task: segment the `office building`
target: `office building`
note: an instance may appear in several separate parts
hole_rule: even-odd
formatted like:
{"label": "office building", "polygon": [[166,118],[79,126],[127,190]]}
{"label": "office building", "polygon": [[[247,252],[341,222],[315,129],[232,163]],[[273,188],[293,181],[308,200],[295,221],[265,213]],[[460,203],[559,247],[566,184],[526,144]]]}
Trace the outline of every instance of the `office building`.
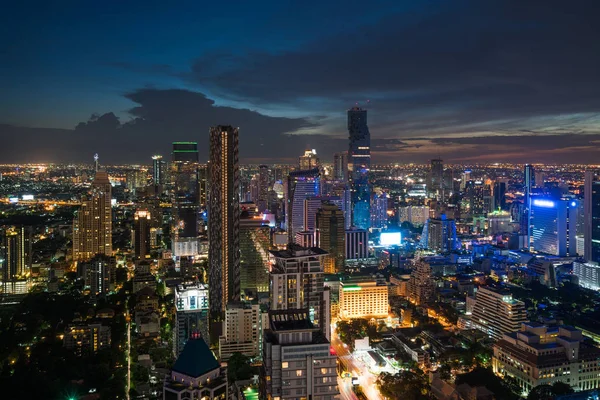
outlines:
{"label": "office building", "polygon": [[344,182],[348,182],[348,152],[334,153],[333,173],[333,177],[335,181]]}
{"label": "office building", "polygon": [[291,172],[288,176],[286,183],[287,185],[285,192],[285,203],[286,225],[288,233],[288,242],[292,243],[295,237],[295,233],[304,230],[304,218],[305,200],[310,197],[316,196],[320,196],[321,191],[320,186],[320,174],[318,169],[311,169],[313,170],[297,171]]}
{"label": "office building", "polygon": [[371,227],[377,229],[384,229],[387,227],[388,217],[387,213],[389,196],[385,193],[379,194],[381,195],[373,194],[372,198],[371,211]]}
{"label": "office building", "polygon": [[309,170],[319,168],[319,160],[315,149],[310,149],[305,150],[304,155],[299,157],[299,170]]}
{"label": "office building", "polygon": [[111,196],[111,184],[109,180],[108,175],[105,171],[99,170],[96,174],[88,195],[83,196],[81,205],[73,221],[73,261],[79,261],[88,260],[97,254],[112,255],[112,219]]}
{"label": "office building", "polygon": [[259,349],[261,326],[261,312],[258,304],[238,303],[230,303],[227,307],[222,330],[223,334],[219,339],[219,358],[222,362],[228,360],[232,354],[237,352],[251,358],[259,357]]}
{"label": "office building", "polygon": [[329,326],[330,312],[329,307],[325,305],[325,298],[323,276],[323,262],[327,252],[319,248],[306,248],[291,243],[286,250],[271,250],[270,287],[270,310],[309,309],[311,322],[322,329],[325,335],[329,337]]}
{"label": "office building", "polygon": [[476,292],[471,319],[471,327],[482,331],[495,340],[500,340],[503,334],[518,331],[522,323],[527,321],[525,306],[523,302],[513,299],[512,295],[508,290],[496,289],[489,287],[480,287]]}
{"label": "office building", "polygon": [[214,400],[228,400],[228,389],[226,371],[222,369],[219,363],[203,338],[195,334],[185,345],[172,368],[171,373],[165,377],[163,389],[163,400],[184,400],[191,399]]}
{"label": "office building", "polygon": [[163,155],[155,155],[151,157],[153,161],[152,178],[152,182],[155,187],[159,187],[161,191],[163,186],[166,184],[166,163],[163,159]]}
{"label": "office building", "polygon": [[370,229],[370,211],[371,189],[369,181],[369,175],[371,162],[370,157],[370,134],[367,122],[367,111],[358,107],[354,107],[348,111],[349,152],[348,153],[348,171],[351,189],[352,215],[352,225],[362,229]]}
{"label": "office building", "polygon": [[[343,211],[344,204],[341,198],[337,196],[309,196],[304,201],[304,220],[303,227],[304,231],[311,231],[316,230],[316,225],[317,213],[322,207],[322,203],[328,203],[333,204]],[[345,218],[345,212],[344,215]]]}
{"label": "office building", "polygon": [[172,204],[173,202],[173,218],[174,222],[173,233],[175,239],[184,238],[198,238],[199,198],[198,169],[199,166],[197,142],[173,142],[171,170],[171,174],[173,193]]}
{"label": "office building", "polygon": [[595,171],[585,171],[584,201],[584,244],[585,260],[595,262],[600,262],[600,174]]}
{"label": "office building", "polygon": [[531,245],[531,230],[530,225],[531,219],[530,206],[531,196],[532,190],[535,185],[535,171],[533,165],[527,164],[524,167],[524,182],[523,189],[524,193],[523,212],[520,223],[520,233],[526,235],[527,239],[526,240],[528,250]]}
{"label": "office building", "polygon": [[297,232],[295,236],[295,243],[303,247],[316,247],[317,245],[316,240],[316,236],[315,231],[300,231],[302,232]]}
{"label": "office building", "polygon": [[598,389],[600,384],[598,377],[600,370],[598,362],[600,358],[600,351],[589,338],[584,337],[581,331],[570,326],[546,326],[539,323],[532,322],[521,324],[520,328],[516,331],[504,334],[498,342],[494,344],[493,349],[492,367],[494,372],[502,377],[509,377],[514,378],[525,396],[535,387],[541,385],[552,385],[559,382],[569,385],[576,391]]}
{"label": "office building", "polygon": [[316,228],[318,247],[326,251],[328,255],[324,257],[323,261],[325,273],[338,273],[343,272],[345,256],[345,241],[344,216],[342,211],[335,205],[331,203],[323,203],[317,214],[317,224]]}
{"label": "office building", "polygon": [[268,209],[268,203],[269,181],[269,169],[267,165],[259,165],[258,188],[258,199],[257,204],[258,208],[258,212],[263,213]]}
{"label": "office building", "polygon": [[63,338],[63,346],[68,349],[73,351],[78,355],[92,355],[103,349],[110,349],[111,341],[111,328],[100,323],[94,322],[87,324],[83,323],[71,324],[66,327]]}
{"label": "office building", "polygon": [[461,245],[457,238],[455,221],[452,219],[448,219],[445,214],[441,214],[439,218],[429,218],[426,222],[423,228],[420,245],[423,248],[442,253],[445,253],[460,249]]}
{"label": "office building", "polygon": [[579,286],[590,289],[595,290],[600,290],[600,265],[596,262],[587,262],[583,260],[578,260],[573,262],[573,274],[577,277]]}
{"label": "office building", "polygon": [[223,313],[228,302],[240,300],[241,287],[240,280],[240,198],[239,146],[238,129],[230,126],[218,126],[210,128],[210,156],[209,171],[210,191],[208,213],[209,258],[209,281],[211,314],[218,315]]}
{"label": "office building", "polygon": [[140,258],[144,258],[150,254],[150,233],[152,222],[151,211],[140,209],[134,213],[134,228],[132,232],[134,252],[135,257]]}
{"label": "office building", "polygon": [[533,250],[542,253],[559,256],[572,256],[576,255],[576,228],[577,224],[579,201],[567,198],[556,199],[537,196],[531,197],[530,206],[532,240]]}
{"label": "office building", "polygon": [[355,260],[366,259],[369,257],[368,248],[368,231],[363,229],[350,229],[345,231],[345,260]]}
{"label": "office building", "polygon": [[388,287],[385,280],[380,280],[368,278],[357,278],[340,282],[339,299],[339,318],[346,319],[372,317],[385,317],[389,316]]}
{"label": "office building", "polygon": [[85,286],[89,289],[91,294],[94,295],[106,294],[114,289],[115,285],[116,267],[116,259],[115,257],[98,254],[89,260],[83,261],[78,265],[78,269],[80,272],[80,276],[84,278]]}
{"label": "office building", "polygon": [[507,183],[503,181],[496,181],[494,184],[493,197],[494,195],[494,203],[492,208],[495,210],[506,210],[506,189]]}
{"label": "office building", "polygon": [[427,187],[428,192],[430,197],[439,200],[443,200],[444,194],[444,168],[442,159],[432,159],[430,165],[430,170],[428,178]]}
{"label": "office building", "polygon": [[32,260],[32,227],[28,226],[19,226],[10,228],[4,231],[2,235],[2,243],[0,243],[0,265],[2,268],[2,280],[6,283],[13,281],[27,278],[31,274]]}
{"label": "office building", "polygon": [[553,262],[542,257],[538,257],[530,260],[527,266],[527,274],[534,279],[548,287],[553,288],[557,287],[557,281],[556,270]]}
{"label": "office building", "polygon": [[337,398],[339,391],[337,384],[337,356],[330,351],[330,342],[318,328],[314,326],[309,316],[309,309],[269,311],[269,329],[264,332],[263,345],[263,363],[260,374],[260,398],[265,399],[295,400],[300,399],[325,400]]}
{"label": "office building", "polygon": [[203,338],[209,341],[209,291],[205,284],[197,283],[185,283],[178,285],[175,289],[175,304],[176,310],[173,346],[174,344],[174,353],[177,357],[180,354],[188,340],[194,335],[198,335]]}
{"label": "office building", "polygon": [[271,230],[266,221],[257,216],[253,218],[240,218],[240,285],[241,293],[245,299],[256,298],[259,293],[268,293],[269,289],[269,250],[271,247]]}
{"label": "office building", "polygon": [[506,211],[501,211],[497,210],[489,213],[487,217],[488,221],[488,228],[487,232],[489,235],[493,235],[501,233],[513,232],[512,218],[510,213]]}
{"label": "office building", "polygon": [[416,258],[413,263],[413,267],[408,284],[409,300],[416,305],[423,305],[432,301],[435,293],[435,286],[432,269],[430,263],[423,259]]}
{"label": "office building", "polygon": [[398,211],[399,223],[407,222],[416,227],[422,227],[426,222],[429,217],[429,206],[402,206],[404,207],[399,207]]}

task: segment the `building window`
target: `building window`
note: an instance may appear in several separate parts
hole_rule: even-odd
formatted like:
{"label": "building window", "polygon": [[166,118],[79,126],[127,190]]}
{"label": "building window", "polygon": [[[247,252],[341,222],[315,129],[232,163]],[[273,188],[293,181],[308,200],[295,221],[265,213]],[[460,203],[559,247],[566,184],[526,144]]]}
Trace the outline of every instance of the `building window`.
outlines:
{"label": "building window", "polygon": [[297,370],[296,372],[296,376],[299,377],[301,377],[303,375],[303,371],[301,370]]}
{"label": "building window", "polygon": [[288,368],[289,366],[288,362],[282,362],[282,368]]}

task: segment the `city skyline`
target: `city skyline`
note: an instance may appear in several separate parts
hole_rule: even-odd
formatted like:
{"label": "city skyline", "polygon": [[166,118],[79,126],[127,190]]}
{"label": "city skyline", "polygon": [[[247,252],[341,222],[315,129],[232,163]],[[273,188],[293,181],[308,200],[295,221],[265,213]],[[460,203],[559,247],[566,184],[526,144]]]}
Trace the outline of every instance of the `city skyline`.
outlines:
{"label": "city skyline", "polygon": [[[171,140],[192,140],[205,144],[204,129],[222,123],[240,127],[241,161],[261,163],[269,160],[292,163],[298,148],[316,148],[324,161],[346,148],[345,110],[357,105],[369,109],[373,162],[422,162],[438,156],[449,162],[593,162],[600,140],[597,68],[600,63],[594,44],[599,32],[590,16],[598,14],[598,4],[591,1],[568,5],[559,2],[485,2],[465,1],[445,2],[435,1],[424,3],[382,2],[378,8],[349,3],[342,7],[326,3],[310,8],[266,2],[249,10],[247,6],[227,7],[227,16],[238,24],[226,34],[216,28],[224,17],[204,19],[200,15],[223,15],[222,5],[211,4],[201,9],[145,8],[137,22],[129,22],[141,11],[133,4],[101,7],[79,4],[52,10],[55,19],[44,19],[44,7],[29,11],[14,3],[4,22],[9,44],[1,81],[6,89],[0,107],[0,131],[6,144],[0,154],[8,162],[81,162],[97,151],[110,163],[143,162],[148,154],[166,154]],[[102,35],[105,25],[111,25],[113,35]],[[200,159],[207,159],[206,147],[201,146]],[[52,29],[56,20],[61,19],[61,29]]]}

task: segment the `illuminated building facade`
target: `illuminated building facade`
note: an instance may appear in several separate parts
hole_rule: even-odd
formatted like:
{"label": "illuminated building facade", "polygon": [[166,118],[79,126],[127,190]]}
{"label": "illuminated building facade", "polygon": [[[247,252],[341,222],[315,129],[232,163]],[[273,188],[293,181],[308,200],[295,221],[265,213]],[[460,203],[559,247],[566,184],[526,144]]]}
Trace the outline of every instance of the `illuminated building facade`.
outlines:
{"label": "illuminated building facade", "polygon": [[408,222],[415,227],[422,227],[426,222],[429,217],[429,206],[404,206],[398,208],[399,223]]}
{"label": "illuminated building facade", "polygon": [[369,279],[370,280],[357,280],[343,281],[340,283],[339,302],[339,314],[340,318],[345,319],[372,317],[387,317],[389,313],[388,292],[388,287],[385,281],[381,281]]}
{"label": "illuminated building facade", "polygon": [[423,248],[442,253],[444,253],[460,249],[461,244],[457,237],[455,220],[447,218],[445,214],[441,214],[439,218],[429,218],[423,228],[420,245]]}
{"label": "illuminated building facade", "polygon": [[307,149],[303,155],[299,157],[299,169],[304,171],[314,169],[319,167],[319,159],[315,149]]}
{"label": "illuminated building facade", "polygon": [[165,185],[167,181],[166,180],[166,163],[163,159],[163,155],[155,155],[151,157],[153,161],[152,178],[152,182],[155,187],[161,187]]}
{"label": "illuminated building facade", "polygon": [[600,262],[600,174],[596,171],[585,171],[584,203],[584,246],[585,258],[587,261]]}
{"label": "illuminated building facade", "polygon": [[269,250],[271,246],[271,228],[259,217],[253,218],[240,218],[240,281],[241,293],[247,298],[255,298],[260,293],[268,293],[269,289]]}
{"label": "illuminated building facade", "polygon": [[210,155],[209,170],[210,192],[208,204],[209,271],[210,307],[213,315],[220,315],[225,312],[226,306],[229,301],[239,301],[241,292],[240,275],[240,198],[239,145],[238,129],[230,126],[216,126],[210,128]]}
{"label": "illuminated building facade", "polygon": [[324,272],[329,274],[342,272],[344,268],[345,252],[345,234],[344,213],[336,204],[324,202],[317,213],[316,222],[316,228],[318,247],[324,250],[329,254],[323,258]]}
{"label": "illuminated building facade", "polygon": [[174,353],[177,357],[180,354],[188,340],[195,334],[210,341],[209,330],[209,291],[207,287],[200,283],[185,283],[177,286],[175,290],[175,303],[176,311],[174,332]]}
{"label": "illuminated building facade", "polygon": [[258,303],[253,305],[246,303],[230,303],[227,307],[222,330],[223,334],[219,339],[219,360],[224,361],[230,358],[232,354],[238,352],[248,357],[253,358],[259,356],[259,349],[261,325],[261,315]]}
{"label": "illuminated building facade", "polygon": [[82,198],[82,203],[73,221],[73,261],[81,261],[91,259],[95,254],[112,255],[112,227],[111,186],[108,175],[105,171],[100,170],[96,173],[95,178],[92,184],[90,193]]}
{"label": "illuminated building facade", "polygon": [[443,200],[444,194],[444,168],[442,159],[431,159],[430,172],[428,177],[427,188],[430,197],[439,200]]}
{"label": "illuminated building facade", "polygon": [[482,331],[495,340],[501,339],[503,334],[518,331],[522,323],[527,321],[525,306],[523,302],[514,299],[511,293],[506,290],[499,290],[488,287],[480,287],[476,292],[471,319],[471,327]]}
{"label": "illuminated building facade", "polygon": [[175,225],[173,231],[175,239],[184,238],[198,238],[199,195],[198,172],[198,151],[196,142],[173,142],[171,170],[171,175],[173,191],[173,209]]}
{"label": "illuminated building facade", "polygon": [[268,203],[269,181],[269,167],[266,165],[259,165],[258,188],[258,202],[257,200],[258,211],[261,213],[268,209]]}
{"label": "illuminated building facade", "polygon": [[140,209],[135,212],[134,217],[134,228],[132,232],[134,252],[135,257],[140,258],[144,258],[150,254],[150,232],[152,224],[152,219],[150,211]]}
{"label": "illuminated building facade", "polygon": [[382,229],[387,227],[387,223],[388,217],[387,212],[389,195],[385,193],[381,193],[380,195],[375,194],[372,196],[371,213],[371,228]]}
{"label": "illuminated building facade", "polygon": [[433,278],[431,265],[426,261],[422,259],[414,259],[413,270],[410,275],[410,279],[408,284],[409,298],[414,304],[419,305],[426,304],[433,300],[433,297],[435,293],[435,286]]}
{"label": "illuminated building facade", "polygon": [[559,256],[574,256],[576,253],[576,231],[579,203],[577,200],[565,198],[558,199],[536,196],[531,198],[530,204],[531,228],[533,243],[533,249],[539,252]]}
{"label": "illuminated building facade", "polygon": [[573,261],[573,273],[578,279],[578,284],[583,287],[594,290],[600,290],[600,265],[596,262],[586,262],[581,260]]}
{"label": "illuminated building facade", "polygon": [[32,259],[32,227],[28,226],[11,227],[3,232],[2,232],[0,248],[0,267],[2,267],[2,279],[4,283],[16,280],[24,279],[31,273]]}
{"label": "illuminated building facade", "polygon": [[333,175],[334,181],[344,182],[348,182],[348,152],[334,153]]}
{"label": "illuminated building facade", "polygon": [[345,259],[350,260],[354,260],[365,259],[369,257],[368,248],[368,231],[363,229],[350,229],[345,231]]}
{"label": "illuminated building facade", "polygon": [[320,174],[318,169],[294,171],[288,175],[285,202],[286,200],[286,225],[288,233],[288,242],[292,243],[295,237],[295,233],[304,230],[304,220],[305,200],[310,197],[319,196],[321,192],[320,178]]}
{"label": "illuminated building facade", "polygon": [[352,225],[361,229],[369,229],[371,220],[370,204],[371,198],[371,187],[369,181],[369,174],[371,165],[370,152],[370,134],[367,122],[367,111],[358,107],[354,107],[348,111],[349,152],[348,153],[348,171],[351,189],[352,215]]}
{"label": "illuminated building facade", "polygon": [[99,323],[91,323],[89,324],[79,324],[69,325],[65,330],[63,340],[63,346],[79,355],[88,355],[96,353],[100,350],[105,349],[109,349],[111,344],[111,330],[110,326],[106,326]]}
{"label": "illuminated building facade", "polygon": [[80,274],[84,279],[85,285],[90,291],[92,295],[106,294],[114,289],[116,278],[116,259],[115,257],[98,254],[89,260],[79,263],[78,268]]}

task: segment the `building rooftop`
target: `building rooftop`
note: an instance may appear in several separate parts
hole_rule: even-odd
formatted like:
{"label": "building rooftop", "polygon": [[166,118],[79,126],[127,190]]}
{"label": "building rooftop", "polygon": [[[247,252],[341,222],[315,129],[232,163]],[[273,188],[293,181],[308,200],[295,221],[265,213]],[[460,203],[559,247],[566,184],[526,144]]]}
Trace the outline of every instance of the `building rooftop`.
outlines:
{"label": "building rooftop", "polygon": [[269,311],[269,324],[272,330],[276,332],[284,331],[303,330],[311,330],[315,329],[309,317],[309,311],[305,308],[300,310],[285,310]]}
{"label": "building rooftop", "polygon": [[316,247],[312,247],[308,248],[295,244],[289,244],[287,249],[283,250],[268,250],[274,257],[281,258],[296,258],[303,257],[320,256],[327,255],[328,252],[320,248]]}
{"label": "building rooftop", "polygon": [[186,343],[182,352],[177,359],[172,369],[172,371],[176,372],[195,378],[214,370],[220,368],[220,366],[213,354],[204,340],[200,338],[192,338]]}

